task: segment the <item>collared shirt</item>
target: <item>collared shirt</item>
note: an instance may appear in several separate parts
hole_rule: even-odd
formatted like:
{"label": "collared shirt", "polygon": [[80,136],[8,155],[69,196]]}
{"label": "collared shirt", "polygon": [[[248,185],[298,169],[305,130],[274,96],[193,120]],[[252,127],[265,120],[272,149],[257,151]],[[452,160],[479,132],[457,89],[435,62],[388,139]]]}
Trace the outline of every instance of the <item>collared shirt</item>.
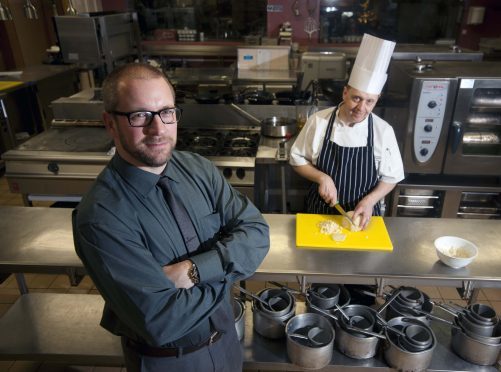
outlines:
{"label": "collared shirt", "polygon": [[[373,113],[374,143],[374,151],[376,166],[380,180],[389,183],[395,184],[404,179],[404,173],[403,164],[397,141],[392,127],[385,121]],[[309,164],[316,165],[317,160],[320,153],[330,116],[335,108],[330,108],[317,112],[314,116],[310,117],[291,148],[290,161],[290,165],[297,166]],[[367,118],[351,127],[342,124],[337,114],[331,135],[330,140],[341,146],[348,147],[359,147],[367,145],[368,129],[368,120]]]}
{"label": "collared shirt", "polygon": [[174,151],[164,173],[169,178],[172,190],[187,210],[202,244],[200,249],[189,258],[197,265],[201,282],[189,289],[177,289],[162,271],[162,266],[178,262],[187,258],[187,252],[180,232],[157,183],[160,176],[140,169],[127,163],[117,154],[98,177],[95,183],[78,206],[74,233],[77,252],[110,310],[104,312],[101,324],[113,333],[144,341],[153,346],[165,346],[181,338],[205,322],[223,300],[227,291],[233,282],[247,277],[254,273],[269,249],[269,228],[259,211],[249,200],[231,187],[213,164],[201,156],[187,152]]}

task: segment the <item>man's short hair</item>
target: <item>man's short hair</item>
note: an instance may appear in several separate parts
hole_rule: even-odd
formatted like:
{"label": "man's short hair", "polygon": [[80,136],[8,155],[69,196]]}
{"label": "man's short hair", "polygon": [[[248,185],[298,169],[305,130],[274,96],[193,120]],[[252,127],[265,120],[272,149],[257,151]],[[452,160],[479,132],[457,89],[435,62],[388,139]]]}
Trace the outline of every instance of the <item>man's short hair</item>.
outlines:
{"label": "man's short hair", "polygon": [[119,102],[119,86],[121,82],[131,79],[142,79],[146,80],[160,78],[164,79],[170,87],[173,95],[175,94],[172,86],[168,79],[162,71],[146,63],[128,63],[130,64],[123,65],[113,70],[105,79],[102,86],[102,94],[104,106],[104,110],[107,112],[111,112],[117,109]]}

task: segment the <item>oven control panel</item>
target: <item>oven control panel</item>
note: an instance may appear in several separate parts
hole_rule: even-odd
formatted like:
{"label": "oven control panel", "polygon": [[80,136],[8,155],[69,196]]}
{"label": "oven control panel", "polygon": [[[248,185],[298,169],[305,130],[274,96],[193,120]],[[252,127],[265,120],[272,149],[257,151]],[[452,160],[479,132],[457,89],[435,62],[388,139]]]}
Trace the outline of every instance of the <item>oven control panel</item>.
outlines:
{"label": "oven control panel", "polygon": [[443,80],[424,80],[422,83],[414,125],[414,154],[417,162],[422,163],[429,161],[434,153],[438,143],[442,129],[446,109],[446,105],[449,87],[449,81]]}
{"label": "oven control panel", "polygon": [[227,166],[219,166],[218,164],[218,168],[221,172],[227,181],[233,186],[254,186],[254,168],[243,167]]}

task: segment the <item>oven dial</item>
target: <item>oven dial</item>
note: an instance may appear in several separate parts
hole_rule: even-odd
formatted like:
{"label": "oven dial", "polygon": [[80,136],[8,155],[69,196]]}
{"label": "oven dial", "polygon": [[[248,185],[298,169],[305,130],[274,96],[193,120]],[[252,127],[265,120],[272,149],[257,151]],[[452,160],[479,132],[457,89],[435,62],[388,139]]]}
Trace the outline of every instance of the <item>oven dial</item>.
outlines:
{"label": "oven dial", "polygon": [[427,150],[429,149],[423,148],[420,150],[420,153],[423,157],[427,155],[429,151]]}
{"label": "oven dial", "polygon": [[429,101],[428,103],[428,107],[433,109],[434,108],[437,106],[437,102],[435,101]]}
{"label": "oven dial", "polygon": [[245,170],[242,168],[238,168],[236,172],[236,174],[239,179],[243,179],[245,176]]}
{"label": "oven dial", "polygon": [[429,133],[430,132],[432,131],[433,127],[432,125],[428,124],[424,126],[424,131]]}
{"label": "oven dial", "polygon": [[48,163],[47,169],[51,172],[55,174],[57,174],[59,171],[59,167],[57,163],[52,161]]}
{"label": "oven dial", "polygon": [[224,167],[223,172],[224,177],[228,179],[231,178],[232,174],[232,169],[230,168],[225,168]]}

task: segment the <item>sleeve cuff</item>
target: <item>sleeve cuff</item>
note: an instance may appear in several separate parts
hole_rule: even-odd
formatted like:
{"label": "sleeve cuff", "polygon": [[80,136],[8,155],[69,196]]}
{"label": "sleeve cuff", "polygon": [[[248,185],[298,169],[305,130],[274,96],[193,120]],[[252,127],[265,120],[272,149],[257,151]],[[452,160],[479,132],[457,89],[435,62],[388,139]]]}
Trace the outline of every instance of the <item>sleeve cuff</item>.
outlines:
{"label": "sleeve cuff", "polygon": [[194,262],[197,267],[200,279],[200,282],[220,281],[224,279],[224,273],[221,261],[218,253],[214,250],[211,250],[188,258]]}

